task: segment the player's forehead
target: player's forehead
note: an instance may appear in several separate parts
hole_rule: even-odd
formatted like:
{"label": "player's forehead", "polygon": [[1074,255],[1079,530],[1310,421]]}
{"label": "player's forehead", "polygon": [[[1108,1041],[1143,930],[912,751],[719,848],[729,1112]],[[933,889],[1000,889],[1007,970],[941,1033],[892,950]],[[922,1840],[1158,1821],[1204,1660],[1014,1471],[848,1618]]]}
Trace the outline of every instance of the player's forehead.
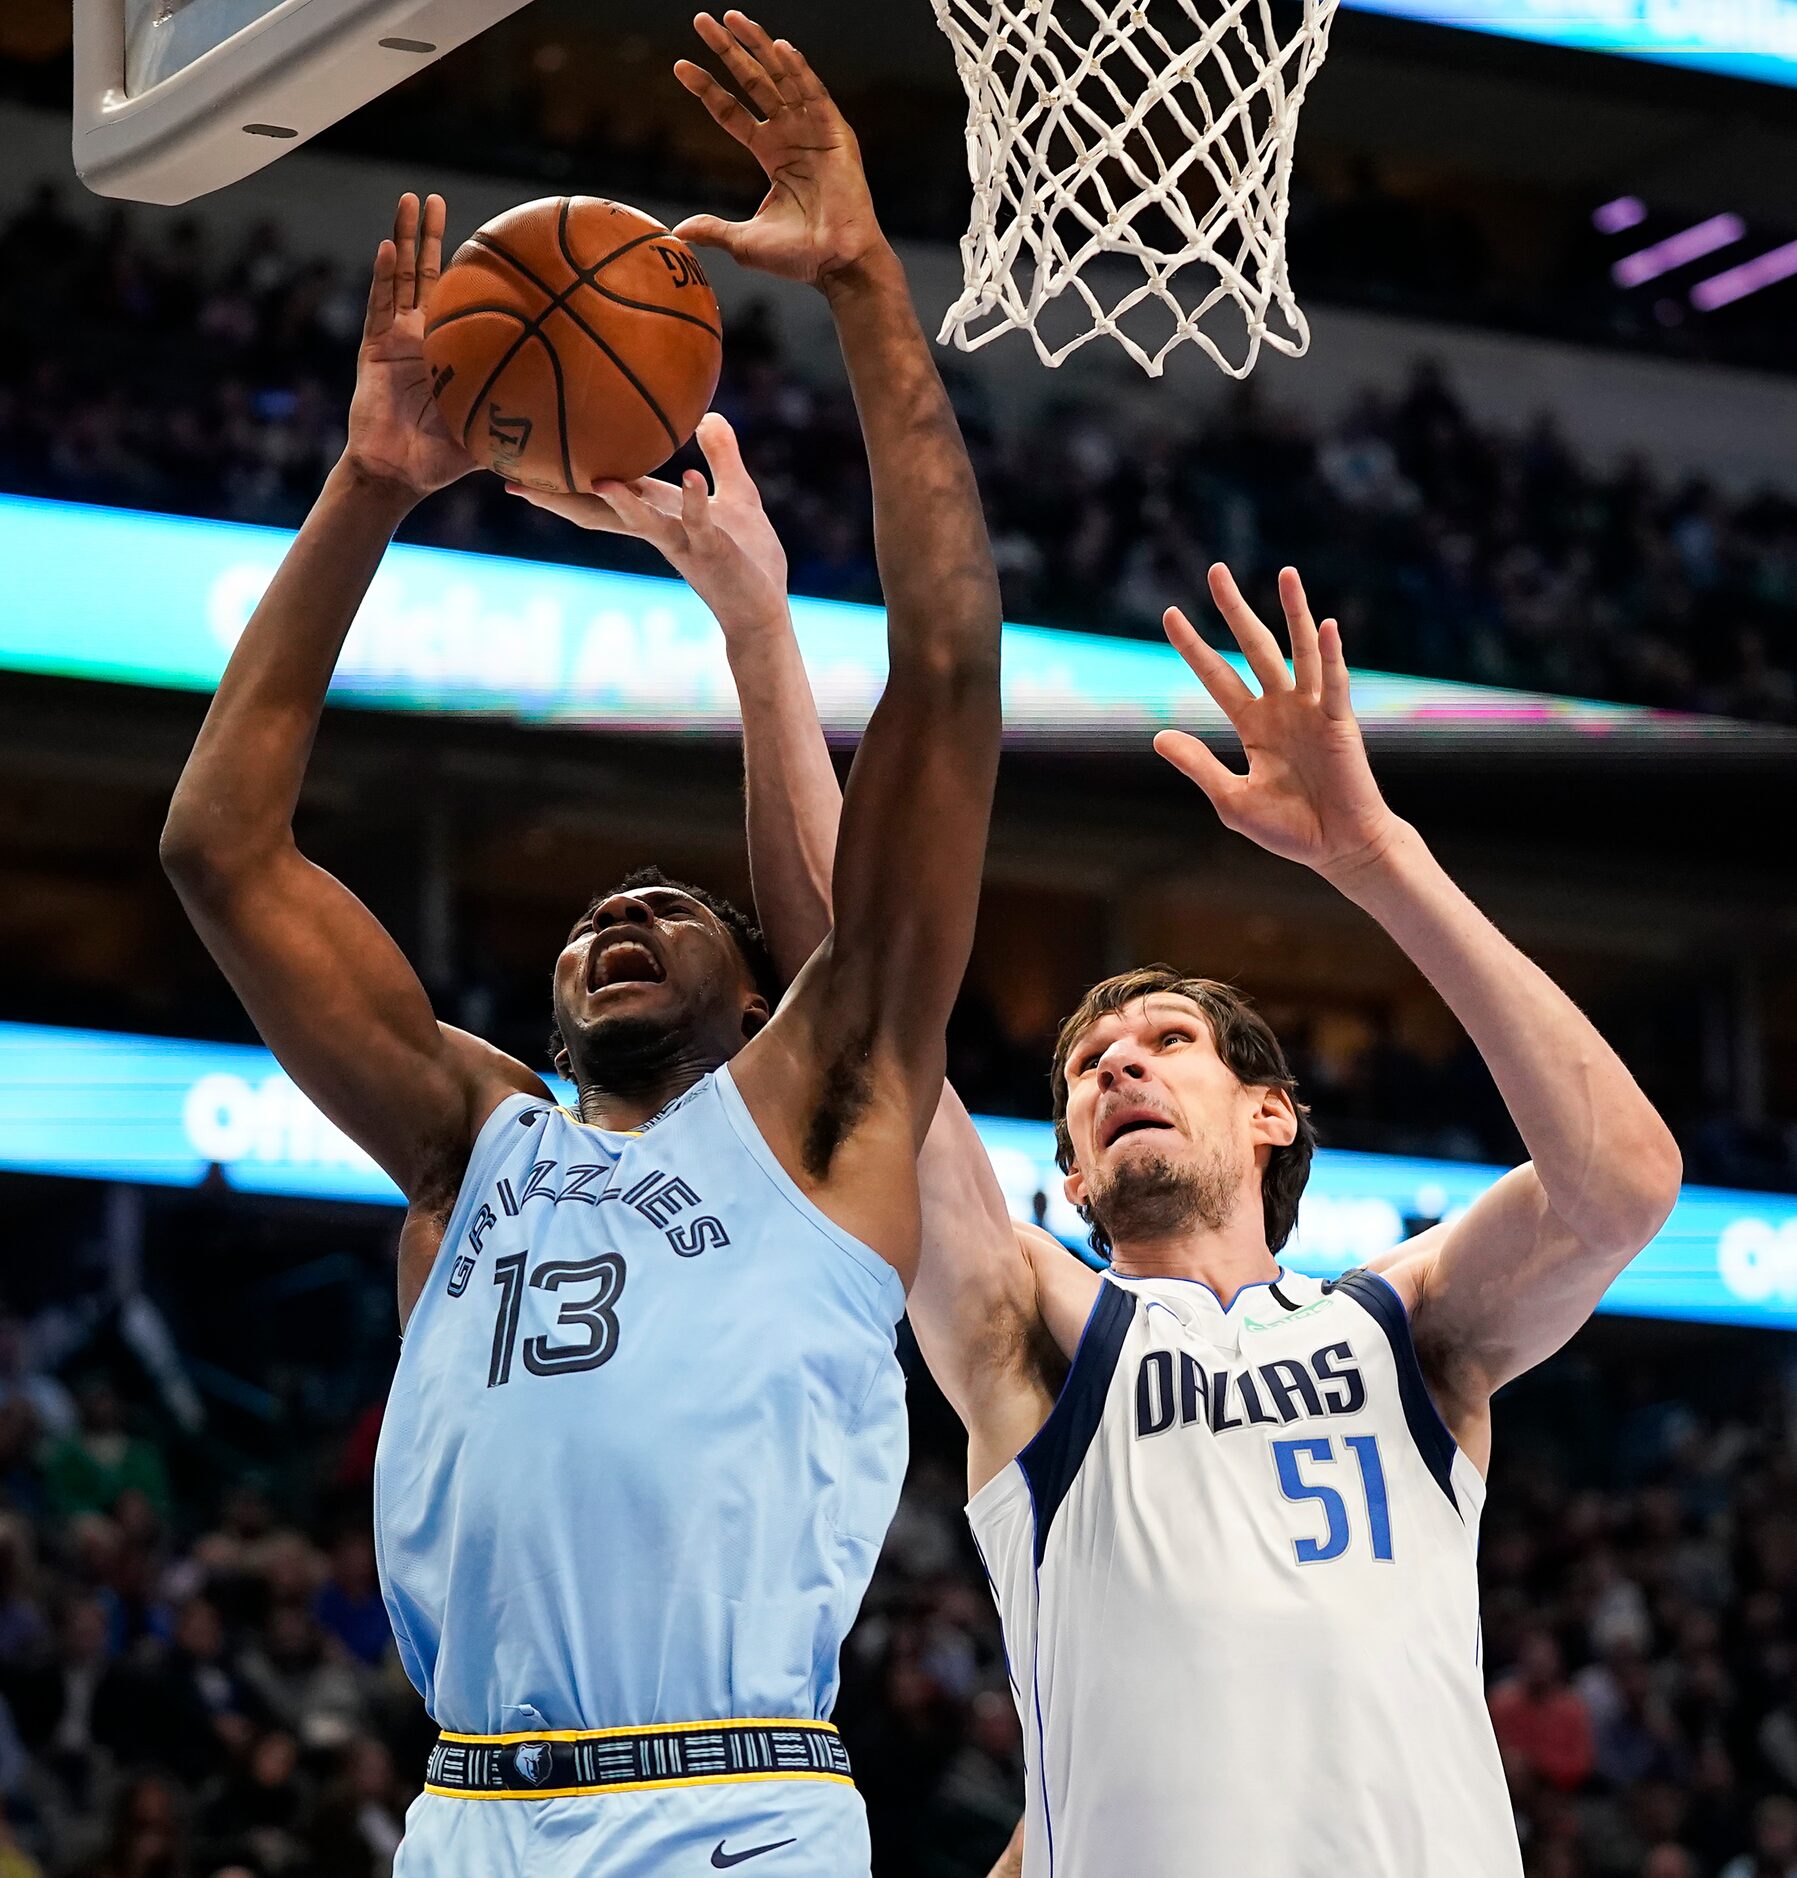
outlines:
{"label": "player's forehead", "polygon": [[1077,1033],[1068,1052],[1069,1058],[1124,1035],[1140,1034],[1171,1023],[1195,1028],[1202,1034],[1208,1034],[1208,1021],[1202,1007],[1188,994],[1172,990],[1152,992],[1131,999],[1116,1009],[1101,1012]]}

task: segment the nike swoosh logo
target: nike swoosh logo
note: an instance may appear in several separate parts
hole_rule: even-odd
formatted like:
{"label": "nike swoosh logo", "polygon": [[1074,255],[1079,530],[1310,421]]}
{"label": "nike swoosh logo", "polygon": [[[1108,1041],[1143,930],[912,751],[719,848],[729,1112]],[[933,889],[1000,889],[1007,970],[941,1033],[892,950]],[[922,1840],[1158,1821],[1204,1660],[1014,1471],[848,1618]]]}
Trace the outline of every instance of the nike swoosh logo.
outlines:
{"label": "nike swoosh logo", "polygon": [[724,1842],[720,1841],[711,1856],[711,1864],[718,1869],[727,1869],[768,1852],[796,1843],[796,1839],[790,1838],[783,1841],[770,1843],[733,1853],[726,1852]]}

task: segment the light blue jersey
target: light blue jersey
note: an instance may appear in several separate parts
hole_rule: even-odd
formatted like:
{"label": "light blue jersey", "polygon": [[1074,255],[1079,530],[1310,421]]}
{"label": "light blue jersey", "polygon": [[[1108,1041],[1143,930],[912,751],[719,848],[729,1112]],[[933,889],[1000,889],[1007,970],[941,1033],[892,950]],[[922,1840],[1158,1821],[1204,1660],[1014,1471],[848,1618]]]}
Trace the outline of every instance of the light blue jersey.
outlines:
{"label": "light blue jersey", "polygon": [[[405,1334],[376,1464],[376,1531],[384,1593],[405,1668],[441,1729],[475,1735],[628,1728],[740,1718],[824,1719],[836,1696],[839,1648],[862,1598],[897,1499],[907,1451],[902,1375],[893,1352],[903,1286],[888,1264],[826,1219],[782,1171],[724,1069],[704,1079],[639,1135],[604,1131],[527,1095],[506,1099],[481,1129],[438,1256]],[[508,1815],[503,1833],[525,1831],[518,1808],[442,1800],[471,1832],[467,1814]]]}

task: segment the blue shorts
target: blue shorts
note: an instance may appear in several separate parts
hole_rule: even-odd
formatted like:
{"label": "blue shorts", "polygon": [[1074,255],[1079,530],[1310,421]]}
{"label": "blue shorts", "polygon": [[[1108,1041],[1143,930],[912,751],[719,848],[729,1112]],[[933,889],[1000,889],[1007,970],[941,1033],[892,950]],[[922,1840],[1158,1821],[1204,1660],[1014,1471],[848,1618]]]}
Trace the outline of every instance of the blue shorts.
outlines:
{"label": "blue shorts", "polygon": [[707,1878],[716,1871],[740,1869],[743,1878],[869,1878],[870,1851],[864,1804],[854,1785],[838,1779],[770,1778],[553,1799],[518,1797],[473,1798],[425,1792],[410,1807],[392,1878]]}

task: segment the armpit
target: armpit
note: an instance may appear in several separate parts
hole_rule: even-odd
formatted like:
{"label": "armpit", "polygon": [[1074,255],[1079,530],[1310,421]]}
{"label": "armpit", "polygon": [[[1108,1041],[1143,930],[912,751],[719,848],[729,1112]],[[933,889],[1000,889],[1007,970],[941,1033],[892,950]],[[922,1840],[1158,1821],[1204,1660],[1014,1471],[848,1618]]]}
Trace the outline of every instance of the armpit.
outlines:
{"label": "armpit", "polygon": [[821,1182],[827,1177],[836,1152],[866,1114],[874,1094],[871,1034],[854,1039],[826,1066],[803,1142],[802,1163],[808,1177]]}

